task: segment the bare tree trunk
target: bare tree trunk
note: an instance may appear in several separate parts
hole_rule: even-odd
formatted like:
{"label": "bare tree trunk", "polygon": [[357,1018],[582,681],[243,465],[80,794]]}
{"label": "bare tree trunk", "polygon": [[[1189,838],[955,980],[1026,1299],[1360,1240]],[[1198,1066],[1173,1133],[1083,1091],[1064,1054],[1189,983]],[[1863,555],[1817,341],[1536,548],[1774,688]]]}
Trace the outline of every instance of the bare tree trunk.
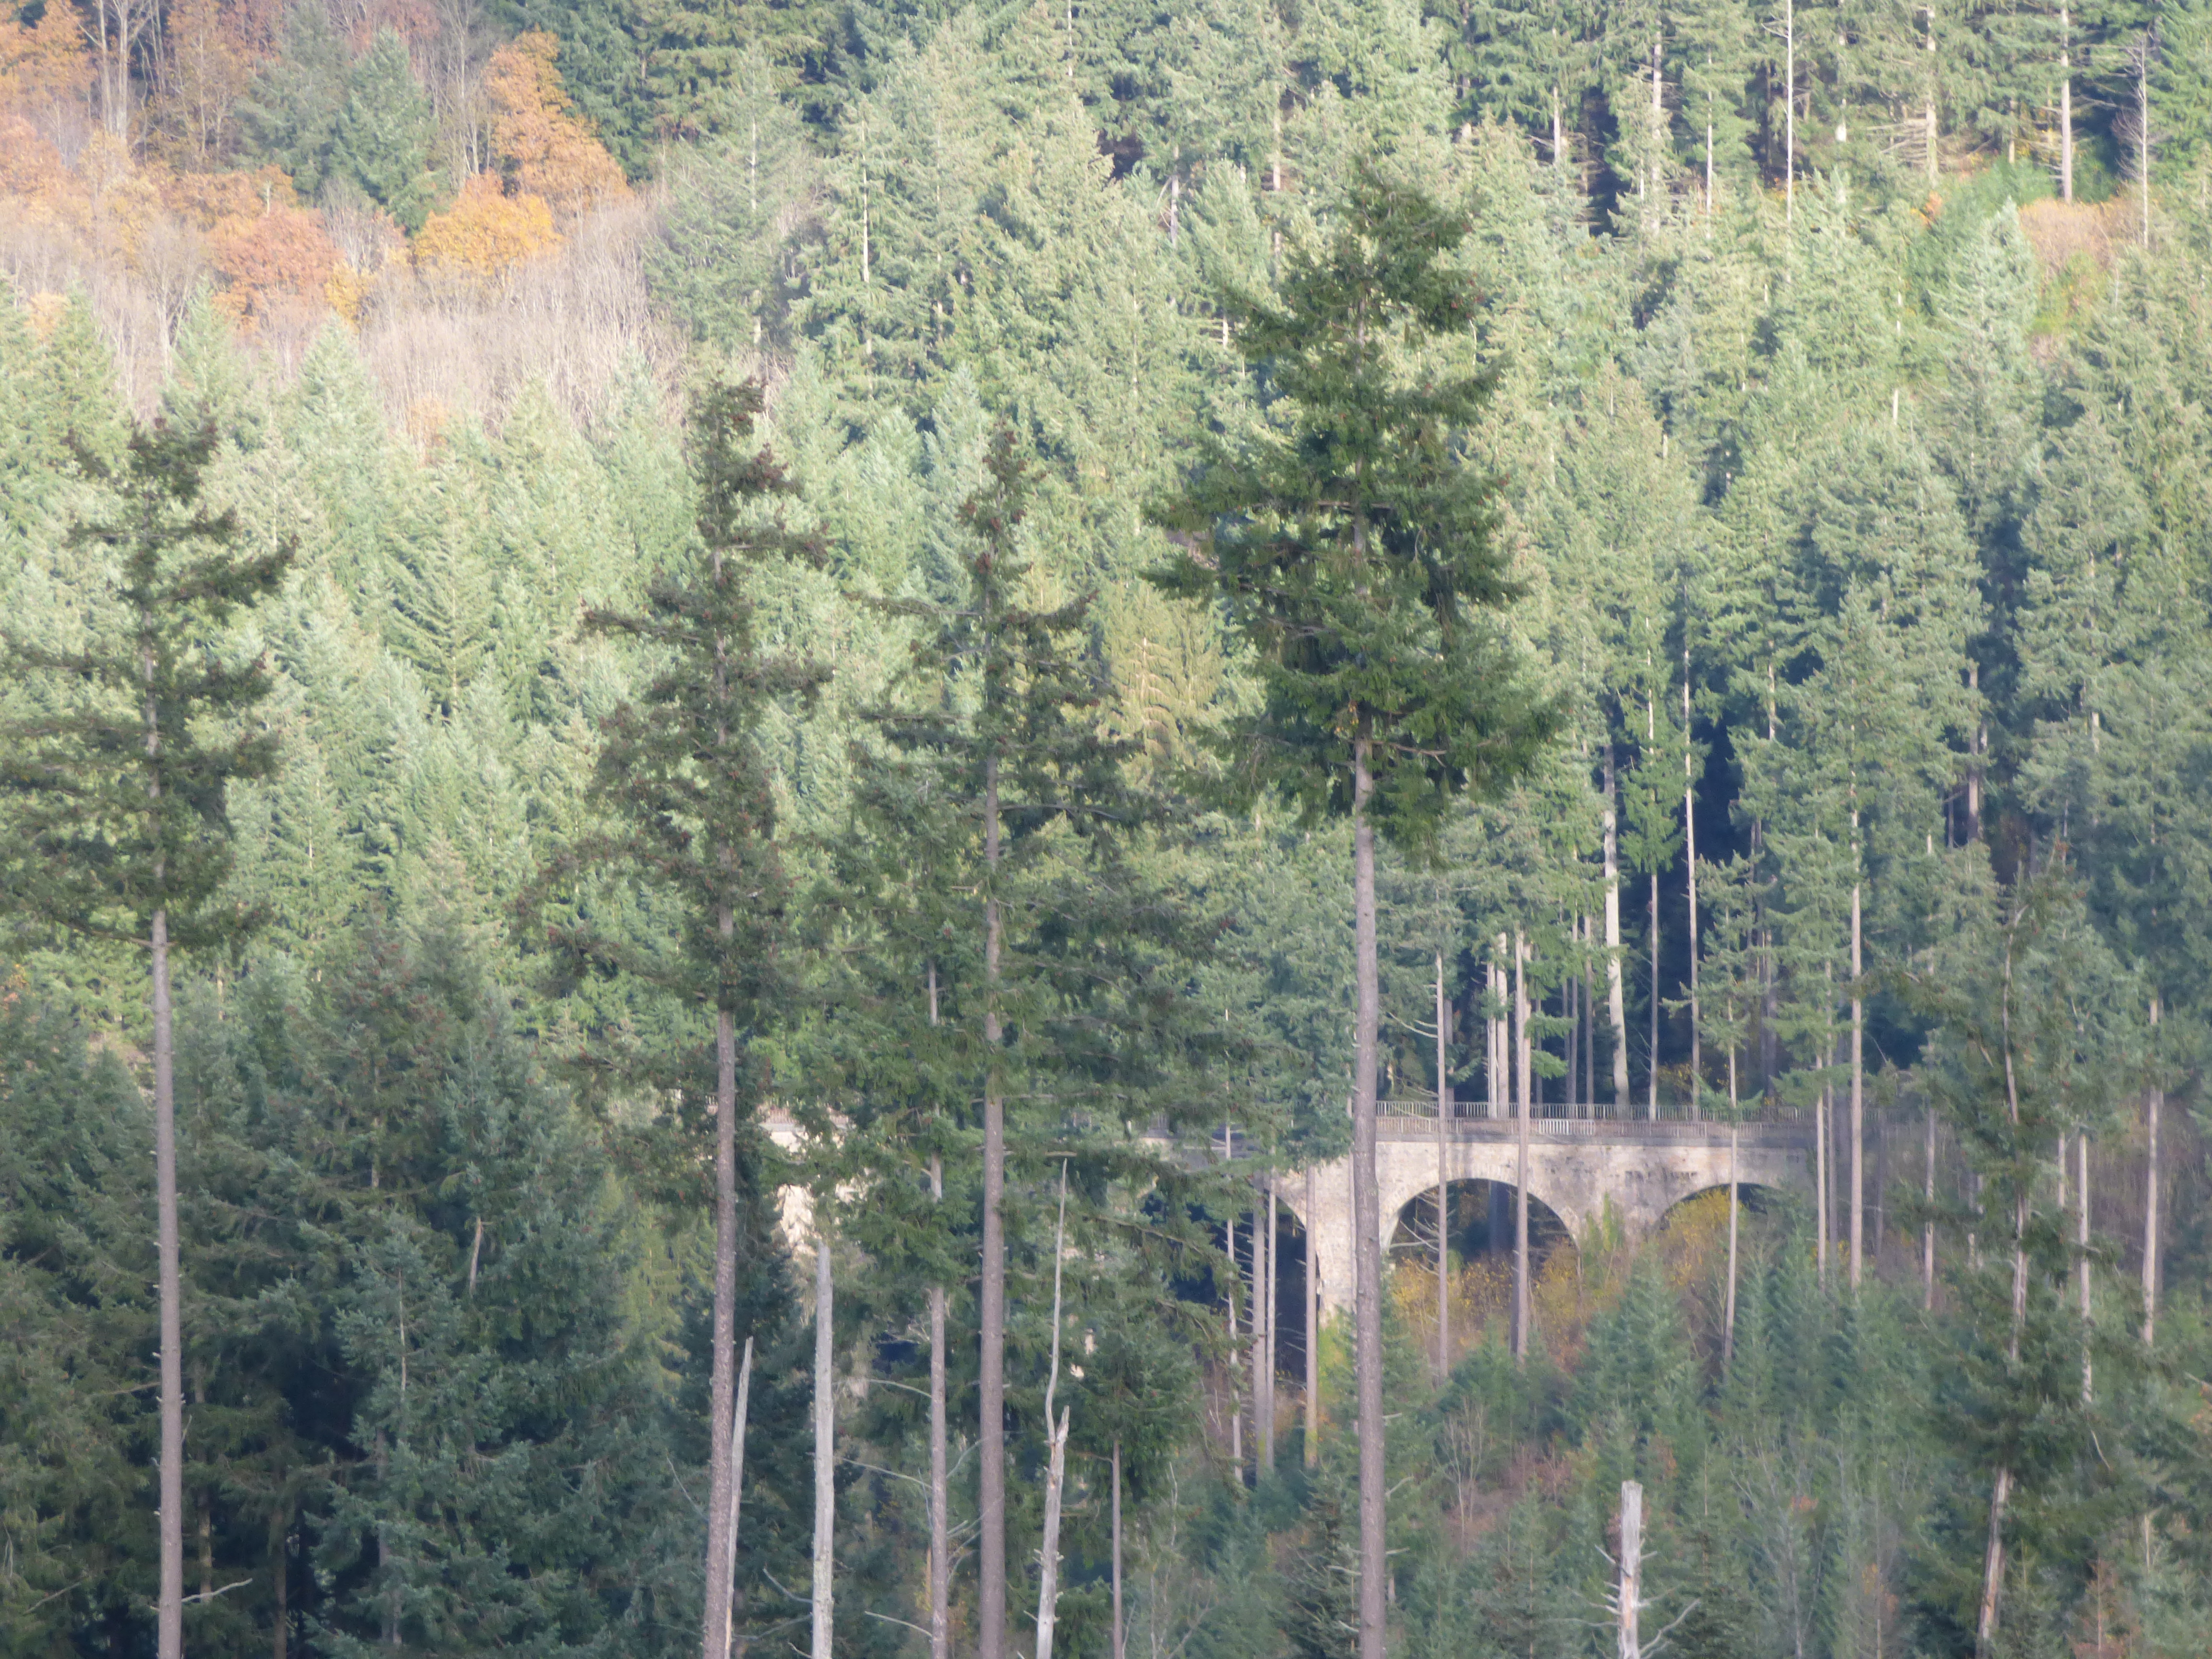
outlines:
{"label": "bare tree trunk", "polygon": [[1067,1171],[1065,1159],[1061,1163],[1058,1219],[1054,1239],[1053,1322],[1048,1377],[1044,1400],[1044,1413],[1049,1449],[1040,1560],[1039,1598],[1036,1621],[1036,1659],[1051,1659],[1056,1619],[1060,1533],[1070,1408],[1062,1407],[1056,1423],[1053,1414],[1059,1366],[1063,1307],[1062,1295]]}
{"label": "bare tree trunk", "polygon": [[[1234,1355],[1239,1338],[1239,1323],[1235,1298],[1243,1289],[1243,1270],[1237,1257],[1237,1237],[1239,1224],[1232,1216],[1228,1227],[1228,1243],[1232,1282],[1224,1297],[1225,1327],[1228,1346],[1232,1357],[1229,1363],[1230,1425],[1231,1457],[1239,1483],[1244,1480],[1243,1430],[1244,1413],[1244,1388]],[[1231,1129],[1224,1125],[1224,1145],[1228,1144]]]}
{"label": "bare tree trunk", "polygon": [[[943,1285],[932,1285],[927,1299],[931,1352],[929,1389],[930,1525],[929,1550],[929,1632],[932,1659],[950,1659],[950,1550],[946,1331],[947,1291]],[[927,1167],[933,1204],[941,1207],[944,1199],[942,1157],[933,1151]],[[937,965],[933,960],[927,969],[928,1013],[931,1027],[938,1027],[940,1018]]]}
{"label": "bare tree trunk", "polygon": [[[1651,47],[1650,133],[1650,193],[1656,202],[1660,192],[1661,153],[1665,119],[1663,106],[1663,82],[1662,76],[1662,40],[1659,33],[1655,32]],[[1644,180],[1639,177],[1639,194],[1644,194]]]}
{"label": "bare tree trunk", "polygon": [[1125,1626],[1123,1597],[1121,1441],[1117,1436],[1112,1443],[1111,1467],[1112,1488],[1110,1523],[1111,1611],[1111,1659],[1126,1659]]}
{"label": "bare tree trunk", "polygon": [[[160,1399],[159,1538],[161,1555],[157,1635],[158,1659],[182,1659],[184,1453],[180,1257],[173,1074],[173,1038],[167,911],[158,908],[152,915],[150,933],[151,997],[154,1031]],[[149,722],[148,752],[158,752],[158,735]],[[163,879],[157,864],[155,882]]]}
{"label": "bare tree trunk", "polygon": [[1621,956],[1621,931],[1618,850],[1618,824],[1615,750],[1609,738],[1604,748],[1603,769],[1604,799],[1602,823],[1605,901],[1604,917],[1608,1014],[1613,1038],[1612,1061],[1613,1102],[1617,1117],[1626,1120],[1630,1115],[1628,1053]]}
{"label": "bare tree trunk", "polygon": [[1586,914],[1581,918],[1580,931],[1584,948],[1579,974],[1579,1002],[1583,1012],[1582,1028],[1582,1065],[1583,1092],[1579,1103],[1588,1108],[1585,1115],[1595,1120],[1597,1095],[1595,1070],[1595,1018],[1592,975],[1589,969],[1589,958],[1596,932],[1595,918]]}
{"label": "bare tree trunk", "polygon": [[[1816,1273],[1820,1283],[1825,1289],[1827,1280],[1830,1237],[1832,1229],[1829,1195],[1830,1085],[1824,1079],[1815,1097]],[[1825,1073],[1826,1053],[1816,1065]]]}
{"label": "bare tree trunk", "polygon": [[[1993,1480],[1983,1584],[1978,1618],[1976,1652],[1978,1659],[1990,1659],[1998,1629],[2005,1557],[2002,1523],[2013,1479],[2009,1467],[2000,1463]],[[2011,1316],[2007,1352],[2008,1363],[2015,1369],[2019,1363],[2027,1300],[2027,1259],[2024,1243],[2027,1223],[2028,1192],[2025,1183],[2016,1183],[2014,1197]],[[2003,971],[2002,1014],[2008,1120],[2016,1134],[2020,1122],[2019,1094],[2010,1036],[2010,1008],[2013,979],[2012,946],[2008,939]]]}
{"label": "bare tree trunk", "polygon": [[1450,1325],[1449,1316],[1448,1132],[1450,1109],[1447,1036],[1449,1012],[1444,993],[1443,957],[1440,949],[1436,954],[1437,1162],[1437,1374],[1440,1382],[1449,1376],[1450,1368]]}
{"label": "bare tree trunk", "polygon": [[2086,1131],[2078,1134],[2078,1177],[2075,1183],[2077,1211],[2077,1277],[2079,1310],[2083,1327],[2082,1396],[2085,1406],[2093,1401],[2094,1371],[2088,1328],[2093,1316],[2090,1253],[2092,1218],[2089,1175],[2089,1137]]}
{"label": "bare tree trunk", "polygon": [[1274,1469],[1275,1389],[1278,1235],[1273,1172],[1261,1181],[1267,1220],[1258,1237],[1261,1253],[1262,1280],[1255,1306],[1261,1322],[1255,1344],[1257,1372],[1255,1404],[1259,1440],[1259,1465],[1262,1474],[1272,1474]]}
{"label": "bare tree trunk", "polygon": [[[732,1431],[737,1352],[734,1329],[737,1266],[736,1212],[736,1036],[733,1013],[724,1008],[716,1013],[716,1210],[714,1346],[711,1364],[708,1528],[702,1654],[705,1659],[726,1659],[732,1610],[732,1546],[729,1528],[733,1497]],[[733,938],[734,911],[725,904],[717,920],[722,939]]]}
{"label": "bare tree trunk", "polygon": [[1784,0],[1785,84],[1785,223],[1794,223],[1795,135],[1796,89],[1795,62],[1794,0]]}
{"label": "bare tree trunk", "polygon": [[1624,1481],[1620,1488],[1620,1577],[1617,1602],[1619,1659],[1643,1659],[1639,1626],[1640,1609],[1642,1490],[1638,1482]]}
{"label": "bare tree trunk", "polygon": [[2074,144],[2069,9],[2062,3],[2059,13],[2061,40],[2059,119],[2060,131],[2060,176],[2062,200],[2070,203],[2074,200]]}
{"label": "bare tree trunk", "polygon": [[981,1659],[1005,1659],[1006,1593],[1005,1420],[1006,1257],[1003,1217],[1006,1139],[1003,1085],[998,1062],[1002,1030],[997,1003],[1001,933],[995,878],[1001,848],[996,756],[985,759],[984,836],[988,887],[984,903],[986,995],[984,1014],[987,1074],[985,1087],[979,1377],[980,1453],[978,1652]]}
{"label": "bare tree trunk", "polygon": [[1528,1172],[1531,1053],[1528,1031],[1528,1011],[1524,965],[1528,952],[1517,928],[1513,939],[1513,1036],[1516,1053],[1516,1184],[1515,1205],[1515,1309],[1512,1342],[1516,1362],[1525,1363],[1529,1346],[1530,1292],[1528,1234]]}
{"label": "bare tree trunk", "polygon": [[1936,1189],[1936,1170],[1937,1149],[1935,1110],[1931,1101],[1925,1112],[1925,1140],[1923,1180],[1923,1199],[1928,1212],[1923,1222],[1922,1243],[1924,1311],[1934,1311],[1936,1274],[1936,1231],[1933,1215]]}
{"label": "bare tree trunk", "polygon": [[[947,1409],[946,1291],[943,1285],[933,1285],[927,1294],[931,1346],[929,1449],[930,1463],[930,1593],[929,1630],[932,1659],[950,1659],[950,1550]],[[941,1203],[943,1195],[941,1160],[933,1153],[930,1167],[933,1198]]]}
{"label": "bare tree trunk", "polygon": [[741,1504],[744,1462],[749,1404],[750,1379],[753,1351],[753,1339],[749,1334],[744,1343],[736,1385],[732,1437],[731,1494],[728,1526],[728,1550],[731,1612],[726,1645],[735,1650],[736,1563]]}
{"label": "bare tree trunk", "polygon": [[[1492,1120],[1510,1115],[1512,1088],[1510,1039],[1510,1013],[1488,1016],[1487,1111]],[[1510,1008],[1510,975],[1505,964],[1507,938],[1502,933],[1496,937],[1494,951],[1487,971],[1493,1006]]]}
{"label": "bare tree trunk", "polygon": [[1319,1458],[1319,1369],[1318,1346],[1322,1310],[1317,1237],[1318,1228],[1315,1176],[1310,1163],[1305,1172],[1307,1229],[1305,1235],[1304,1266],[1305,1269],[1304,1437],[1304,1460],[1308,1468],[1317,1468]]}
{"label": "bare tree trunk", "polygon": [[1939,137],[1936,90],[1936,45],[1934,33],[1935,6],[1931,2],[1926,8],[1928,25],[1925,35],[1925,50],[1929,68],[1929,88],[1924,107],[1925,166],[1926,177],[1932,187],[1939,177]]}
{"label": "bare tree trunk", "polygon": [[[1986,746],[1986,720],[1978,722],[1970,751],[1972,757],[1966,771],[1966,838],[1968,842],[1979,839],[1981,809],[1981,772],[1979,759]],[[1978,664],[1970,660],[1968,666],[1969,689],[1978,696]]]}
{"label": "bare tree trunk", "polygon": [[1688,1115],[1692,1121],[1700,1120],[1702,1079],[1701,1037],[1698,1003],[1698,939],[1693,762],[1691,726],[1692,717],[1689,652],[1686,637],[1683,653],[1683,704],[1685,751],[1685,814],[1689,1005],[1691,1048],[1691,1099]]}
{"label": "bare tree trunk", "polygon": [[1863,974],[1862,885],[1858,879],[1857,810],[1852,811],[1854,882],[1851,893],[1851,971],[1852,976],[1850,1045],[1850,1283],[1855,1294],[1860,1287],[1863,1273],[1864,1207],[1863,1179],[1863,1000],[1859,981]]}
{"label": "bare tree trunk", "polygon": [[1364,728],[1353,744],[1355,957],[1357,1004],[1352,1170],[1353,1188],[1360,1547],[1358,1659],[1384,1659],[1386,1637],[1385,1590],[1388,1569],[1385,1540],[1386,1475],[1381,1338],[1381,1246],[1376,1139],[1376,1072],[1379,1037],[1379,974],[1377,960],[1374,830],[1366,813],[1371,786],[1368,738]]}
{"label": "bare tree trunk", "polygon": [[1647,1087],[1647,1118],[1657,1121],[1657,1087],[1660,1066],[1659,1043],[1661,995],[1661,944],[1659,875],[1656,868],[1650,872],[1648,907],[1650,922],[1650,993]]}
{"label": "bare tree trunk", "polygon": [[[2141,1330],[2145,1348],[2154,1346],[2160,1282],[2159,1272],[2160,1151],[2160,1122],[2164,1091],[2155,1086],[2146,1092],[2145,1110],[2147,1141],[2146,1199],[2142,1279],[2144,1314]],[[2150,1002],[2149,1018],[2154,1035],[2160,1020],[2160,1000],[2154,995]]]}
{"label": "bare tree trunk", "polygon": [[829,1194],[823,1194],[817,1205],[817,1219],[814,1382],[814,1523],[812,1556],[811,1659],[830,1659],[833,1637],[836,1476],[833,1273],[826,1214]]}
{"label": "bare tree trunk", "polygon": [[1737,1302],[1740,1194],[1739,1188],[1739,1158],[1740,1124],[1735,1099],[1735,1054],[1732,1048],[1729,1057],[1731,1121],[1729,1201],[1728,1277],[1725,1300],[1723,1343],[1723,1371],[1733,1364],[1733,1333]]}

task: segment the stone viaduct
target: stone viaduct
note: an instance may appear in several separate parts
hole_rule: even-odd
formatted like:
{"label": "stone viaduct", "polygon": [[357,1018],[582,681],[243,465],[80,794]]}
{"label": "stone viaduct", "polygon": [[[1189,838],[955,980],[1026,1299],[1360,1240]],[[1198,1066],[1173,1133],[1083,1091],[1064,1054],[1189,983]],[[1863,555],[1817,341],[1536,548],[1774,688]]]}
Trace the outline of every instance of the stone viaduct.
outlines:
{"label": "stone viaduct", "polygon": [[[1528,1186],[1532,1202],[1550,1210],[1577,1239],[1611,1206],[1625,1234],[1635,1237],[1653,1229],[1674,1204],[1729,1182],[1731,1139],[1728,1126],[1709,1122],[1613,1121],[1583,1116],[1529,1120]],[[1349,1157],[1315,1168],[1310,1213],[1304,1173],[1280,1177],[1277,1196],[1315,1241],[1324,1306],[1330,1310],[1349,1304],[1352,1273],[1352,1200]],[[1432,1109],[1427,1117],[1382,1115],[1377,1122],[1377,1181],[1383,1243],[1387,1249],[1407,1206],[1436,1189],[1439,1169],[1437,1126]],[[1740,1183],[1812,1198],[1813,1137],[1810,1124],[1744,1124],[1735,1153]],[[1449,1182],[1486,1182],[1510,1191],[1516,1184],[1518,1153],[1515,1121],[1455,1117],[1447,1124],[1443,1158]]]}

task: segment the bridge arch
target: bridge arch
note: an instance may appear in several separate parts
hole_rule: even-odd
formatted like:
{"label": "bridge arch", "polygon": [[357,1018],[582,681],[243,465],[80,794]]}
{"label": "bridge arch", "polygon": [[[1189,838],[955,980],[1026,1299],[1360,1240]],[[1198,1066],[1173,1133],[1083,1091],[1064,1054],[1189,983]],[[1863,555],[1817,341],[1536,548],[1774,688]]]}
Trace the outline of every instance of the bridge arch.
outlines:
{"label": "bridge arch", "polygon": [[[1475,1178],[1449,1182],[1445,1188],[1449,1249],[1464,1264],[1483,1260],[1510,1261],[1515,1244],[1515,1188],[1510,1182]],[[1436,1188],[1422,1188],[1399,1208],[1385,1246],[1395,1259],[1433,1263],[1437,1217]],[[1558,1248],[1579,1249],[1564,1218],[1532,1190],[1529,1200],[1529,1231],[1533,1271],[1540,1272],[1543,1264]]]}
{"label": "bridge arch", "polygon": [[[1739,1204],[1747,1217],[1781,1216],[1799,1201],[1799,1194],[1784,1187],[1741,1179],[1737,1183]],[[1654,1231],[1662,1231],[1678,1219],[1689,1206],[1703,1200],[1724,1200],[1729,1189],[1727,1182],[1719,1182],[1686,1193],[1669,1204],[1659,1217]]]}

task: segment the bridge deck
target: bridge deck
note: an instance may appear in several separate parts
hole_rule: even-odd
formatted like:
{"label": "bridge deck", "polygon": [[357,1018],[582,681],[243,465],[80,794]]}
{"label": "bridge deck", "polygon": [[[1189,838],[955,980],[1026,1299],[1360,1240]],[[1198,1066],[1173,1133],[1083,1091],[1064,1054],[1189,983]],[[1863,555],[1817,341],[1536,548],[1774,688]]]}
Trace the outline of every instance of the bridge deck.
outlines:
{"label": "bridge deck", "polygon": [[[1531,1140],[1646,1146],[1727,1147],[1730,1140],[1730,1126],[1715,1121],[1628,1121],[1589,1117],[1531,1117],[1528,1127]],[[1799,1149],[1812,1146],[1814,1127],[1808,1121],[1794,1122],[1757,1122],[1741,1125],[1739,1144],[1742,1149]],[[1454,1116],[1446,1126],[1447,1143],[1487,1144],[1517,1140],[1518,1125],[1515,1119]],[[1377,1115],[1377,1139],[1435,1142],[1436,1117],[1385,1113]]]}

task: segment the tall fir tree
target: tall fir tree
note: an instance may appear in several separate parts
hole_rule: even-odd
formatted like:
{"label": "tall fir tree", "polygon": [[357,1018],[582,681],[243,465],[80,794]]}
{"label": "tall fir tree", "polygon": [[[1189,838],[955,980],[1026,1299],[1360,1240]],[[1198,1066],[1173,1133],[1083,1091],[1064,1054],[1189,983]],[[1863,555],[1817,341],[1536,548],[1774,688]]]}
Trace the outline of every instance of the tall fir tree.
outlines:
{"label": "tall fir tree", "polygon": [[[1231,771],[1245,791],[1287,793],[1309,817],[1342,814],[1352,822],[1357,987],[1352,1149],[1358,1292],[1361,1659],[1382,1659],[1386,1578],[1380,1235],[1374,1161],[1379,993],[1376,929],[1375,835],[1418,848],[1431,838],[1448,801],[1465,787],[1490,788],[1522,771],[1557,716],[1528,693],[1495,617],[1515,596],[1489,530],[1488,486],[1455,453],[1455,441],[1480,410],[1489,384],[1452,356],[1473,321],[1444,258],[1466,235],[1466,220],[1365,160],[1338,219],[1306,246],[1286,249],[1279,299],[1231,292],[1222,301],[1237,322],[1239,352],[1281,395],[1272,441],[1234,450],[1212,442],[1187,492],[1161,513],[1164,524],[1205,544],[1161,569],[1164,587],[1190,599],[1218,594],[1256,659],[1262,706],[1231,725],[1226,742]],[[1425,362],[1435,376],[1408,386],[1404,376]]]}
{"label": "tall fir tree", "polygon": [[44,695],[9,721],[0,742],[0,783],[9,831],[0,860],[0,891],[17,915],[147,952],[150,983],[160,1371],[160,1566],[156,1638],[160,1659],[180,1659],[183,1637],[184,1383],[171,951],[220,950],[242,939],[261,919],[225,902],[234,854],[227,795],[233,782],[268,775],[279,762],[276,743],[250,718],[270,687],[263,663],[240,659],[223,630],[232,617],[275,592],[293,558],[289,545],[245,551],[236,515],[208,509],[200,492],[217,440],[212,428],[174,429],[158,424],[136,430],[115,463],[79,447],[76,461],[100,502],[68,532],[70,547],[104,575],[74,638],[45,640],[9,634],[10,672],[33,679]]}

